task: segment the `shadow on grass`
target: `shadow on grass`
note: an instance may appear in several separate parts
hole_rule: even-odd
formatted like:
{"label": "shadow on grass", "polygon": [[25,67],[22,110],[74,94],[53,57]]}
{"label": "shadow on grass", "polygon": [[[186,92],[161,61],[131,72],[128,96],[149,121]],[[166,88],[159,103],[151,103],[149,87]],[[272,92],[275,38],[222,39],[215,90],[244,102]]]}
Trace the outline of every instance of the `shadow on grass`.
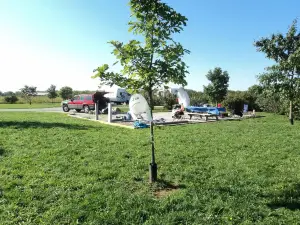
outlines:
{"label": "shadow on grass", "polygon": [[300,184],[298,184],[294,186],[285,190],[277,195],[275,195],[274,194],[273,199],[277,199],[267,204],[267,206],[273,209],[285,208],[293,211],[298,210],[300,210]]}
{"label": "shadow on grass", "polygon": [[186,188],[186,186],[182,184],[174,184],[168,181],[162,179],[158,179],[156,183],[157,187],[161,189],[182,189]]}
{"label": "shadow on grass", "polygon": [[4,156],[5,152],[4,148],[0,146],[0,157],[3,156]]}
{"label": "shadow on grass", "polygon": [[26,121],[3,121],[5,122],[0,122],[0,127],[3,128],[7,128],[9,127],[17,129],[30,128],[55,128],[57,127],[69,129],[86,130],[89,128],[93,128],[95,127],[85,126],[81,125],[64,123],[52,122],[48,122]]}

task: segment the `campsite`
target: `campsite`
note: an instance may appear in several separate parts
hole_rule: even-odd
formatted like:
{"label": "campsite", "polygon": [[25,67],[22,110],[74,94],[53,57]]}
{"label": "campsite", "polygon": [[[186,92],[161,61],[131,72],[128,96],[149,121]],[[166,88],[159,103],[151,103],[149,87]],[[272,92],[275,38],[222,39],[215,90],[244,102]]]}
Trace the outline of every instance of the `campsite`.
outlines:
{"label": "campsite", "polygon": [[247,224],[300,224],[300,31],[298,22],[300,2],[293,0],[278,2],[270,1],[198,1],[143,0],[109,1],[23,1],[5,0],[0,2],[1,31],[0,40],[0,225],[38,224],[87,225],[145,224],[150,225]]}

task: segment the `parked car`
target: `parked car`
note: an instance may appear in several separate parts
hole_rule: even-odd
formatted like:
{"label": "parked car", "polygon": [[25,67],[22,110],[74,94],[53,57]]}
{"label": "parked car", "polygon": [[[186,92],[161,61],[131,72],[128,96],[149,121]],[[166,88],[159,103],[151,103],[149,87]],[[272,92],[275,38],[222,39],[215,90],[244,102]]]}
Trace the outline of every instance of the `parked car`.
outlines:
{"label": "parked car", "polygon": [[87,113],[91,110],[94,110],[95,108],[95,104],[93,96],[95,95],[91,94],[79,94],[81,95],[76,95],[72,98],[68,100],[63,101],[61,104],[62,108],[64,112],[68,112],[72,109],[74,109],[78,112],[82,111],[83,109],[85,113]]}

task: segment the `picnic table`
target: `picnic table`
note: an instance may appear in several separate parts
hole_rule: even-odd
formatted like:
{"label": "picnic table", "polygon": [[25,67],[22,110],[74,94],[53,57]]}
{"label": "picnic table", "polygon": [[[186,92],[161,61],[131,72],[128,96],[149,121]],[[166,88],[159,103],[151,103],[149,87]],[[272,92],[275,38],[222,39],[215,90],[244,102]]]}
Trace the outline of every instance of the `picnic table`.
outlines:
{"label": "picnic table", "polygon": [[216,114],[200,113],[188,113],[189,117],[190,115],[190,120],[191,120],[193,116],[197,116],[201,118],[202,120],[202,117],[205,117],[205,120],[208,121],[208,118],[211,117],[215,117],[217,121],[218,119],[219,121],[218,115]]}

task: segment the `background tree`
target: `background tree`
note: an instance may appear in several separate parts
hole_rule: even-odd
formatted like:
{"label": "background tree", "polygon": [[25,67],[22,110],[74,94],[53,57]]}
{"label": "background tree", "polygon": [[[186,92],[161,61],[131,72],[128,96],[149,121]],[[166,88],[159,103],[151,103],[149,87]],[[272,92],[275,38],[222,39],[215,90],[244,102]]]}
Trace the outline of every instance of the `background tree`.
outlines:
{"label": "background tree", "polygon": [[[159,0],[130,0],[129,4],[131,9],[131,16],[132,20],[129,23],[129,31],[136,35],[140,35],[139,39],[144,41],[132,40],[127,44],[117,41],[110,41],[113,47],[113,53],[118,60],[115,64],[119,63],[123,68],[119,73],[115,72],[109,71],[109,66],[105,64],[97,68],[94,72],[98,72],[92,77],[100,78],[100,82],[110,86],[115,85],[135,91],[142,89],[148,93],[151,112],[154,106],[153,101],[153,90],[157,87],[161,87],[171,82],[175,84],[179,84],[185,86],[187,83],[185,79],[187,72],[187,67],[183,60],[183,55],[190,52],[182,47],[182,45],[173,39],[173,34],[180,33],[186,25],[187,18],[174,10],[174,9]],[[156,181],[157,171],[157,166],[155,162],[154,149],[153,122],[150,126],[152,150],[152,160],[150,164],[150,181]]]}
{"label": "background tree", "polygon": [[53,103],[53,99],[54,99],[58,97],[58,94],[56,90],[56,86],[55,85],[51,85],[47,90],[48,94],[47,93],[48,98],[52,100],[52,104]]}
{"label": "background tree", "polygon": [[12,104],[16,103],[18,100],[17,96],[13,95],[9,96],[7,96],[4,98],[5,102]]}
{"label": "background tree", "polygon": [[212,103],[218,103],[222,102],[225,98],[227,94],[228,88],[229,76],[227,71],[221,71],[223,70],[219,67],[217,67],[213,70],[210,70],[206,76],[210,83],[208,86],[204,86],[204,93],[208,96]]}
{"label": "background tree", "polygon": [[0,91],[0,96],[3,96],[3,92]]}
{"label": "background tree", "polygon": [[164,95],[162,96],[163,104],[164,108],[170,110],[172,109],[173,105],[175,105],[177,102],[177,96],[173,94],[169,91],[165,91]]}
{"label": "background tree", "polygon": [[72,98],[73,94],[73,89],[71,87],[65,86],[61,88],[59,92],[59,94],[61,97],[61,98],[65,100],[65,99],[69,99]]}
{"label": "background tree", "polygon": [[206,96],[203,92],[192,90],[186,90],[190,98],[190,105],[196,106],[199,105],[206,103],[208,103],[209,99],[208,96]]}
{"label": "background tree", "polygon": [[15,93],[11,91],[6,91],[8,92],[5,92],[4,91],[3,96],[8,96],[17,95]]}
{"label": "background tree", "polygon": [[111,85],[115,85],[135,91],[141,89],[145,90],[148,94],[149,98],[149,104],[153,109],[153,91],[155,87],[166,85],[170,82],[177,84],[186,85],[185,77],[188,72],[186,64],[182,61],[183,55],[190,52],[172,38],[173,34],[181,32],[186,24],[187,18],[175,11],[175,10],[159,0],[131,0],[129,4],[132,12],[132,19],[129,23],[129,31],[141,36],[144,41],[131,40],[127,44],[117,41],[112,41],[108,42],[113,46],[113,53],[123,68],[119,73],[109,71],[109,66],[105,64],[97,68],[94,72],[98,72],[92,78],[100,78],[101,84]]}
{"label": "background tree", "polygon": [[29,101],[30,106],[32,103],[33,96],[34,98],[37,94],[37,87],[32,86],[28,86],[26,85],[21,89],[20,89],[22,96],[28,103]]}
{"label": "background tree", "polygon": [[261,74],[259,79],[263,82],[265,87],[270,87],[271,89],[275,89],[286,96],[290,100],[290,105],[289,116],[291,124],[293,124],[293,102],[298,98],[299,88],[300,57],[300,33],[297,33],[297,21],[295,20],[290,27],[285,36],[281,33],[271,35],[271,37],[262,38],[254,43],[258,51],[265,53],[267,58],[274,60],[277,64],[268,69],[269,73]]}

